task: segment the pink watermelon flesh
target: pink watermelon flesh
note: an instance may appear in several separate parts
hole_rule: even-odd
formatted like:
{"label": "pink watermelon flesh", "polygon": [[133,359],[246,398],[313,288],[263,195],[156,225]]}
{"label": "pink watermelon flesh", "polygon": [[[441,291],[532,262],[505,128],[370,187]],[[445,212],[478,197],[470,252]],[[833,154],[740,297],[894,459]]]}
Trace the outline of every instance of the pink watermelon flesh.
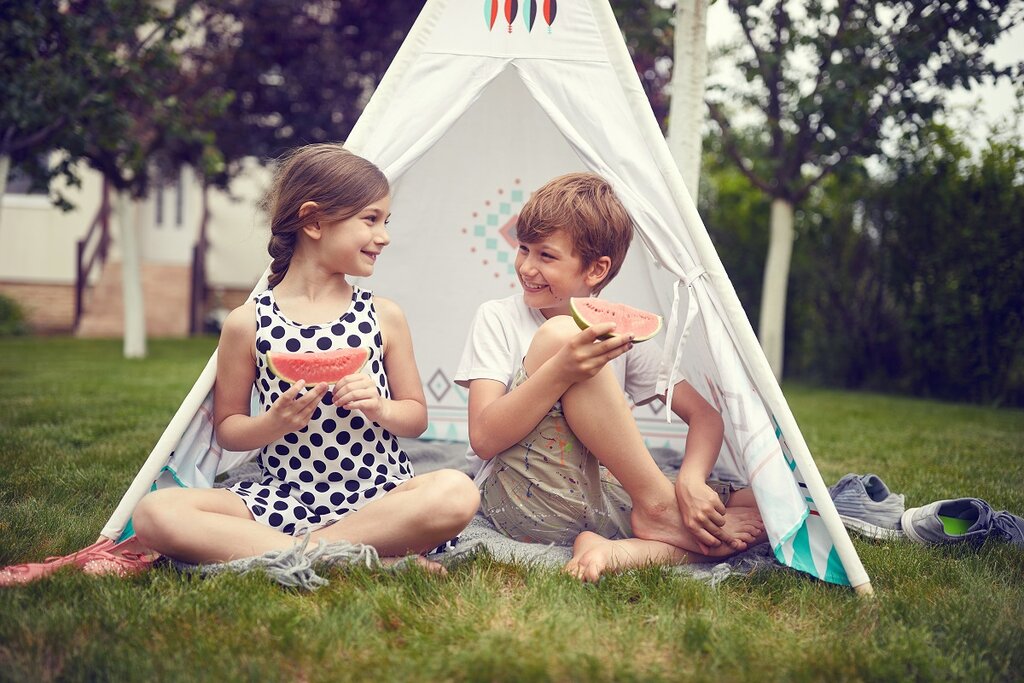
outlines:
{"label": "pink watermelon flesh", "polygon": [[300,353],[278,352],[268,352],[268,360],[272,371],[280,379],[293,384],[302,378],[306,386],[313,386],[321,382],[332,384],[349,375],[361,370],[369,356],[369,349],[362,347],[319,352]]}
{"label": "pink watermelon flesh", "polygon": [[570,305],[573,318],[582,330],[604,322],[615,322],[616,326],[613,335],[634,335],[634,342],[646,341],[657,335],[663,325],[661,316],[622,304],[591,297],[592,298],[570,298]]}

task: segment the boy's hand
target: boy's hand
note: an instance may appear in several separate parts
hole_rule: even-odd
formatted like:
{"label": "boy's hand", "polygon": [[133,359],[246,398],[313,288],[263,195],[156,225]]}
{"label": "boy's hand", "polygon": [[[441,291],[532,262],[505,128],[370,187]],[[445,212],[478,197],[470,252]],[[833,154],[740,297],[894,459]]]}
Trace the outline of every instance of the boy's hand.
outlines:
{"label": "boy's hand", "polygon": [[300,395],[301,390],[305,387],[304,380],[300,379],[296,382],[273,403],[266,414],[275,431],[280,432],[279,436],[302,429],[307,425],[321,398],[326,394],[329,386],[325,383],[319,383],[304,394]]}
{"label": "boy's hand", "polygon": [[370,421],[381,423],[386,408],[385,401],[381,396],[376,385],[370,377],[363,373],[356,373],[345,377],[334,386],[333,395],[333,405],[349,410],[359,409]]}
{"label": "boy's hand", "polygon": [[738,550],[741,544],[724,530],[726,509],[717,493],[702,480],[689,480],[681,476],[676,482],[676,492],[679,509],[686,529],[693,535],[704,554],[709,554],[708,550],[719,547],[724,541]]}
{"label": "boy's hand", "polygon": [[625,353],[632,347],[633,335],[616,335],[604,340],[598,341],[599,337],[610,334],[615,328],[615,323],[602,323],[588,328],[573,337],[569,341],[554,358],[563,376],[572,383],[583,381],[596,375],[608,362]]}

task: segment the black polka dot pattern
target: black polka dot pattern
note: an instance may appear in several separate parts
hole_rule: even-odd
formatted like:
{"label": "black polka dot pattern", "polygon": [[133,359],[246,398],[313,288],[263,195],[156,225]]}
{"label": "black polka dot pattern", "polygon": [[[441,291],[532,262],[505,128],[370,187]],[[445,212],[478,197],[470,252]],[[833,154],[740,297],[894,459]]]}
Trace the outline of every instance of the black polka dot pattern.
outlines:
{"label": "black polka dot pattern", "polygon": [[[413,476],[412,467],[394,436],[358,412],[334,407],[328,395],[317,408],[308,425],[265,446],[257,460],[263,475],[259,482],[242,482],[230,488],[239,495],[256,520],[292,535],[300,535],[329,524],[381,496]],[[363,346],[370,349],[369,361],[364,368],[386,399],[391,395],[383,370],[381,339],[372,293],[354,286],[350,307],[335,320],[319,325],[301,325],[289,319],[279,308],[271,289],[256,297],[256,347],[258,351],[256,388],[261,410],[266,411],[291,385],[272,374],[265,357],[270,351],[315,352]]]}

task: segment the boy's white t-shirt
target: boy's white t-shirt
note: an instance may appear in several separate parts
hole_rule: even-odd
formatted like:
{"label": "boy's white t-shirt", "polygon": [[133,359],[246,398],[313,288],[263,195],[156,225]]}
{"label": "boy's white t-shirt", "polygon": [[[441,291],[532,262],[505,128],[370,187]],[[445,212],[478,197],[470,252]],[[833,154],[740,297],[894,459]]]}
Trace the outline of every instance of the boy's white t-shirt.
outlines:
{"label": "boy's white t-shirt", "polygon": [[[488,301],[479,307],[471,324],[465,347],[455,377],[455,382],[466,388],[473,379],[489,379],[503,383],[509,390],[528,350],[534,334],[546,320],[540,312],[525,305],[521,293],[506,298]],[[659,346],[651,341],[636,345],[626,353],[611,361],[611,366],[628,399],[634,405],[643,404],[658,396],[656,390],[657,374],[661,355]],[[479,485],[489,473],[494,461],[480,460],[470,446],[466,457],[479,467],[475,480]]]}

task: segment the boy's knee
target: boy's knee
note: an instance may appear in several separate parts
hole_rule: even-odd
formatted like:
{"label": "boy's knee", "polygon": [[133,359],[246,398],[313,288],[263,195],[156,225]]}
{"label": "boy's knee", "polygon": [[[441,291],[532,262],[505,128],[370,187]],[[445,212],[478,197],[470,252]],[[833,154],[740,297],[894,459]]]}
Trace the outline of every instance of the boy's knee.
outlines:
{"label": "boy's knee", "polygon": [[561,350],[574,336],[580,333],[580,329],[571,316],[561,315],[548,319],[535,333],[531,341],[527,356],[527,372],[531,371]]}
{"label": "boy's knee", "polygon": [[576,335],[580,333],[581,329],[572,317],[567,315],[559,315],[551,318],[544,322],[535,334],[534,340],[540,339],[543,342],[557,342],[563,344]]}

